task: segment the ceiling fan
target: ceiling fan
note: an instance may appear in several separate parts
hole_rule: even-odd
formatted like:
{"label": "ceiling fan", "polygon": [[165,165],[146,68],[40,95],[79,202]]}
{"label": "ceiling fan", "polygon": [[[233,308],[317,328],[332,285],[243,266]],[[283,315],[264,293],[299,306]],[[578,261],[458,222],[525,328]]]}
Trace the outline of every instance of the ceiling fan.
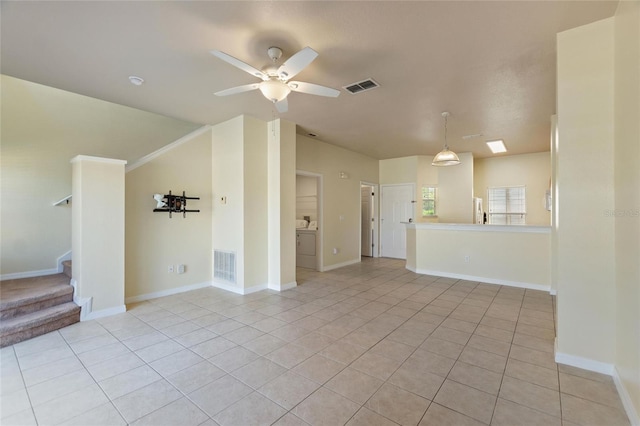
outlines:
{"label": "ceiling fan", "polygon": [[274,103],[277,110],[282,113],[288,110],[287,96],[291,91],[329,97],[336,97],[340,94],[339,90],[311,83],[289,80],[308,66],[319,54],[310,47],[304,48],[292,56],[277,68],[276,63],[282,55],[282,50],[277,47],[271,47],[266,51],[273,63],[272,65],[260,70],[219,50],[211,50],[213,55],[238,68],[262,80],[262,82],[239,86],[216,92],[216,96],[226,96],[259,89],[265,97]]}

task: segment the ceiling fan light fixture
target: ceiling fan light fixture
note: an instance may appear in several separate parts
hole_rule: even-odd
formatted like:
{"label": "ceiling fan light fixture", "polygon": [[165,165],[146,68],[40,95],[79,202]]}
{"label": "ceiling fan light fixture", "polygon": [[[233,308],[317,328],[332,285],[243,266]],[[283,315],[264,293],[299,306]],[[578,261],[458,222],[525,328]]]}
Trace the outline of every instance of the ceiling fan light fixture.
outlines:
{"label": "ceiling fan light fixture", "polygon": [[443,112],[442,115],[445,120],[445,141],[443,150],[436,155],[433,160],[432,163],[433,166],[451,166],[460,164],[460,160],[456,153],[450,150],[447,143],[447,119],[450,114],[449,112]]}
{"label": "ceiling fan light fixture", "polygon": [[286,98],[291,91],[291,89],[284,83],[276,79],[271,79],[260,83],[259,89],[266,98],[275,103],[280,101]]}

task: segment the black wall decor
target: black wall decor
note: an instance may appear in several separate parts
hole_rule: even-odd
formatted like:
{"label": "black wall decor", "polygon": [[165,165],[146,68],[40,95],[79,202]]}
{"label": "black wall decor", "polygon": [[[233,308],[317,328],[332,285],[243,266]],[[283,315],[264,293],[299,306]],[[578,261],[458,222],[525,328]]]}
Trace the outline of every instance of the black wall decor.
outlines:
{"label": "black wall decor", "polygon": [[170,190],[168,194],[160,196],[157,194],[153,197],[158,203],[157,207],[152,211],[157,212],[169,212],[169,217],[171,218],[173,212],[182,213],[185,218],[187,212],[199,212],[201,210],[187,209],[187,200],[199,200],[199,197],[187,197],[184,190],[181,195],[173,195]]}

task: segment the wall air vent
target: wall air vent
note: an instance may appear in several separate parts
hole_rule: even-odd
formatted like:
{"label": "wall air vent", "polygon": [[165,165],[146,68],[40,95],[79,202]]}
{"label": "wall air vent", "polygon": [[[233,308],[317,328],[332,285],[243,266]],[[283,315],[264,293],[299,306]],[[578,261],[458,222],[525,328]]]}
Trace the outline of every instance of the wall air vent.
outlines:
{"label": "wall air vent", "polygon": [[236,256],[234,252],[218,250],[214,250],[214,279],[218,279],[234,283],[236,283]]}
{"label": "wall air vent", "polygon": [[342,87],[352,94],[355,94],[374,89],[379,87],[379,84],[372,79],[367,79],[362,81],[347,85]]}

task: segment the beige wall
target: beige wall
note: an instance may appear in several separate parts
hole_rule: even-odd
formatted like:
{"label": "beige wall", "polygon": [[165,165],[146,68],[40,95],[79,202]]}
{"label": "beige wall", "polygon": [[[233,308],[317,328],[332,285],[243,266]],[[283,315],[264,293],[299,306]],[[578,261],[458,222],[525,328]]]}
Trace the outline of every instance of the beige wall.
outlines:
{"label": "beige wall", "polygon": [[[76,285],[76,293],[73,298],[83,307],[82,318],[85,319],[124,312],[125,274],[124,270],[125,258],[125,161],[85,156],[76,156],[72,161],[73,199],[72,212],[73,216],[72,245],[75,260],[72,265],[72,275]],[[89,313],[84,305],[87,300],[91,300]]]}
{"label": "beige wall", "polygon": [[548,290],[550,283],[550,227],[513,227],[509,226],[461,224],[416,224],[407,226],[407,265],[410,269],[419,273],[515,286]]}
{"label": "beige wall", "polygon": [[379,162],[379,168],[380,184],[393,184],[416,183],[418,168],[418,156],[410,156],[408,157],[404,157],[381,160]]}
{"label": "beige wall", "polygon": [[[248,116],[244,116],[243,138],[244,142],[242,175],[244,199],[243,213],[244,219],[244,286],[245,290],[251,287],[267,285],[268,279],[268,206],[269,200],[267,167],[268,169],[267,152],[267,122]],[[237,177],[237,172],[233,175],[226,179]]]}
{"label": "beige wall", "polygon": [[0,146],[0,180],[1,274],[16,274],[57,268],[56,259],[71,250],[71,205],[52,207],[53,203],[71,194],[71,159],[79,154],[133,161],[181,137],[199,126],[154,114],[2,75],[0,84],[2,109],[0,126],[2,142]]}
{"label": "beige wall", "polygon": [[296,178],[296,218],[301,220],[306,216],[310,216],[310,220],[314,221],[318,220],[317,184],[317,178],[309,176],[297,175]]}
{"label": "beige wall", "polygon": [[474,196],[483,199],[483,209],[488,212],[487,191],[489,187],[514,186],[526,186],[526,208],[527,212],[526,221],[527,225],[550,225],[550,212],[545,209],[544,201],[545,191],[550,188],[551,170],[550,152],[543,152],[531,154],[516,155],[477,159],[474,160]]}
{"label": "beige wall", "polygon": [[294,123],[279,119],[269,123],[268,138],[268,175],[269,189],[268,212],[268,244],[269,274],[268,287],[275,290],[283,290],[296,285],[296,241],[294,224],[296,212],[296,127]]}
{"label": "beige wall", "polygon": [[616,262],[615,266],[616,288],[616,368],[635,408],[636,418],[640,410],[640,264],[638,260],[640,256],[640,2],[621,1],[615,17],[615,106],[614,132],[615,136],[614,161],[615,167],[615,244]]}
{"label": "beige wall", "polygon": [[473,215],[473,206],[472,202],[473,194],[474,164],[472,153],[458,153],[461,162],[459,165],[446,167],[439,167],[438,174],[438,222],[443,223],[472,223]]}
{"label": "beige wall", "polygon": [[558,62],[557,80],[558,126],[557,179],[558,192],[556,206],[558,210],[557,237],[557,291],[558,315],[557,350],[560,355],[574,360],[585,359],[604,365],[612,365],[615,360],[615,266],[614,220],[604,212],[614,205],[613,100],[613,50],[614,20],[611,18],[560,33],[557,39]]}
{"label": "beige wall", "polygon": [[[168,292],[177,288],[211,281],[211,208],[212,204],[211,167],[211,131],[206,131],[128,172],[126,178],[126,297],[131,298],[161,292]],[[173,214],[171,219],[167,213],[152,212],[157,203],[152,199],[154,193],[167,194],[170,190],[175,194],[182,194],[183,189],[187,196],[200,197],[200,200],[189,200],[186,207],[190,209],[199,209],[200,213],[187,213],[186,218],[179,214]],[[185,274],[168,272],[168,265],[186,264]]]}
{"label": "beige wall", "polygon": [[415,185],[416,190],[415,199],[416,201],[415,206],[414,217],[416,222],[432,222],[437,221],[437,218],[422,218],[422,189],[423,185],[438,185],[438,168],[431,165],[433,157],[429,156],[412,156],[391,159],[379,160],[380,184],[398,184],[411,183]]}
{"label": "beige wall", "polygon": [[213,199],[212,236],[214,250],[232,251],[236,254],[237,280],[235,284],[219,281],[213,276],[214,285],[244,294],[271,287],[276,289],[295,283],[295,163],[294,124],[277,120],[269,123],[249,116],[240,116],[212,127],[212,185]]}
{"label": "beige wall", "polygon": [[[352,152],[303,135],[297,135],[296,158],[297,169],[323,175],[323,225],[320,230],[323,240],[323,269],[329,268],[336,265],[355,262],[359,262],[360,238],[361,201],[360,182],[378,183],[378,173],[379,161],[373,158]],[[349,179],[339,179],[339,172],[345,172],[349,174]],[[331,254],[334,247],[339,249],[339,253],[335,255]]]}
{"label": "beige wall", "polygon": [[[243,138],[244,120],[243,115],[212,127],[212,192],[213,196],[212,215],[212,250],[235,251],[237,263],[237,288],[241,288],[244,281],[244,180],[243,172],[244,168],[243,152],[244,142]],[[226,204],[221,203],[222,197],[226,198]]]}

